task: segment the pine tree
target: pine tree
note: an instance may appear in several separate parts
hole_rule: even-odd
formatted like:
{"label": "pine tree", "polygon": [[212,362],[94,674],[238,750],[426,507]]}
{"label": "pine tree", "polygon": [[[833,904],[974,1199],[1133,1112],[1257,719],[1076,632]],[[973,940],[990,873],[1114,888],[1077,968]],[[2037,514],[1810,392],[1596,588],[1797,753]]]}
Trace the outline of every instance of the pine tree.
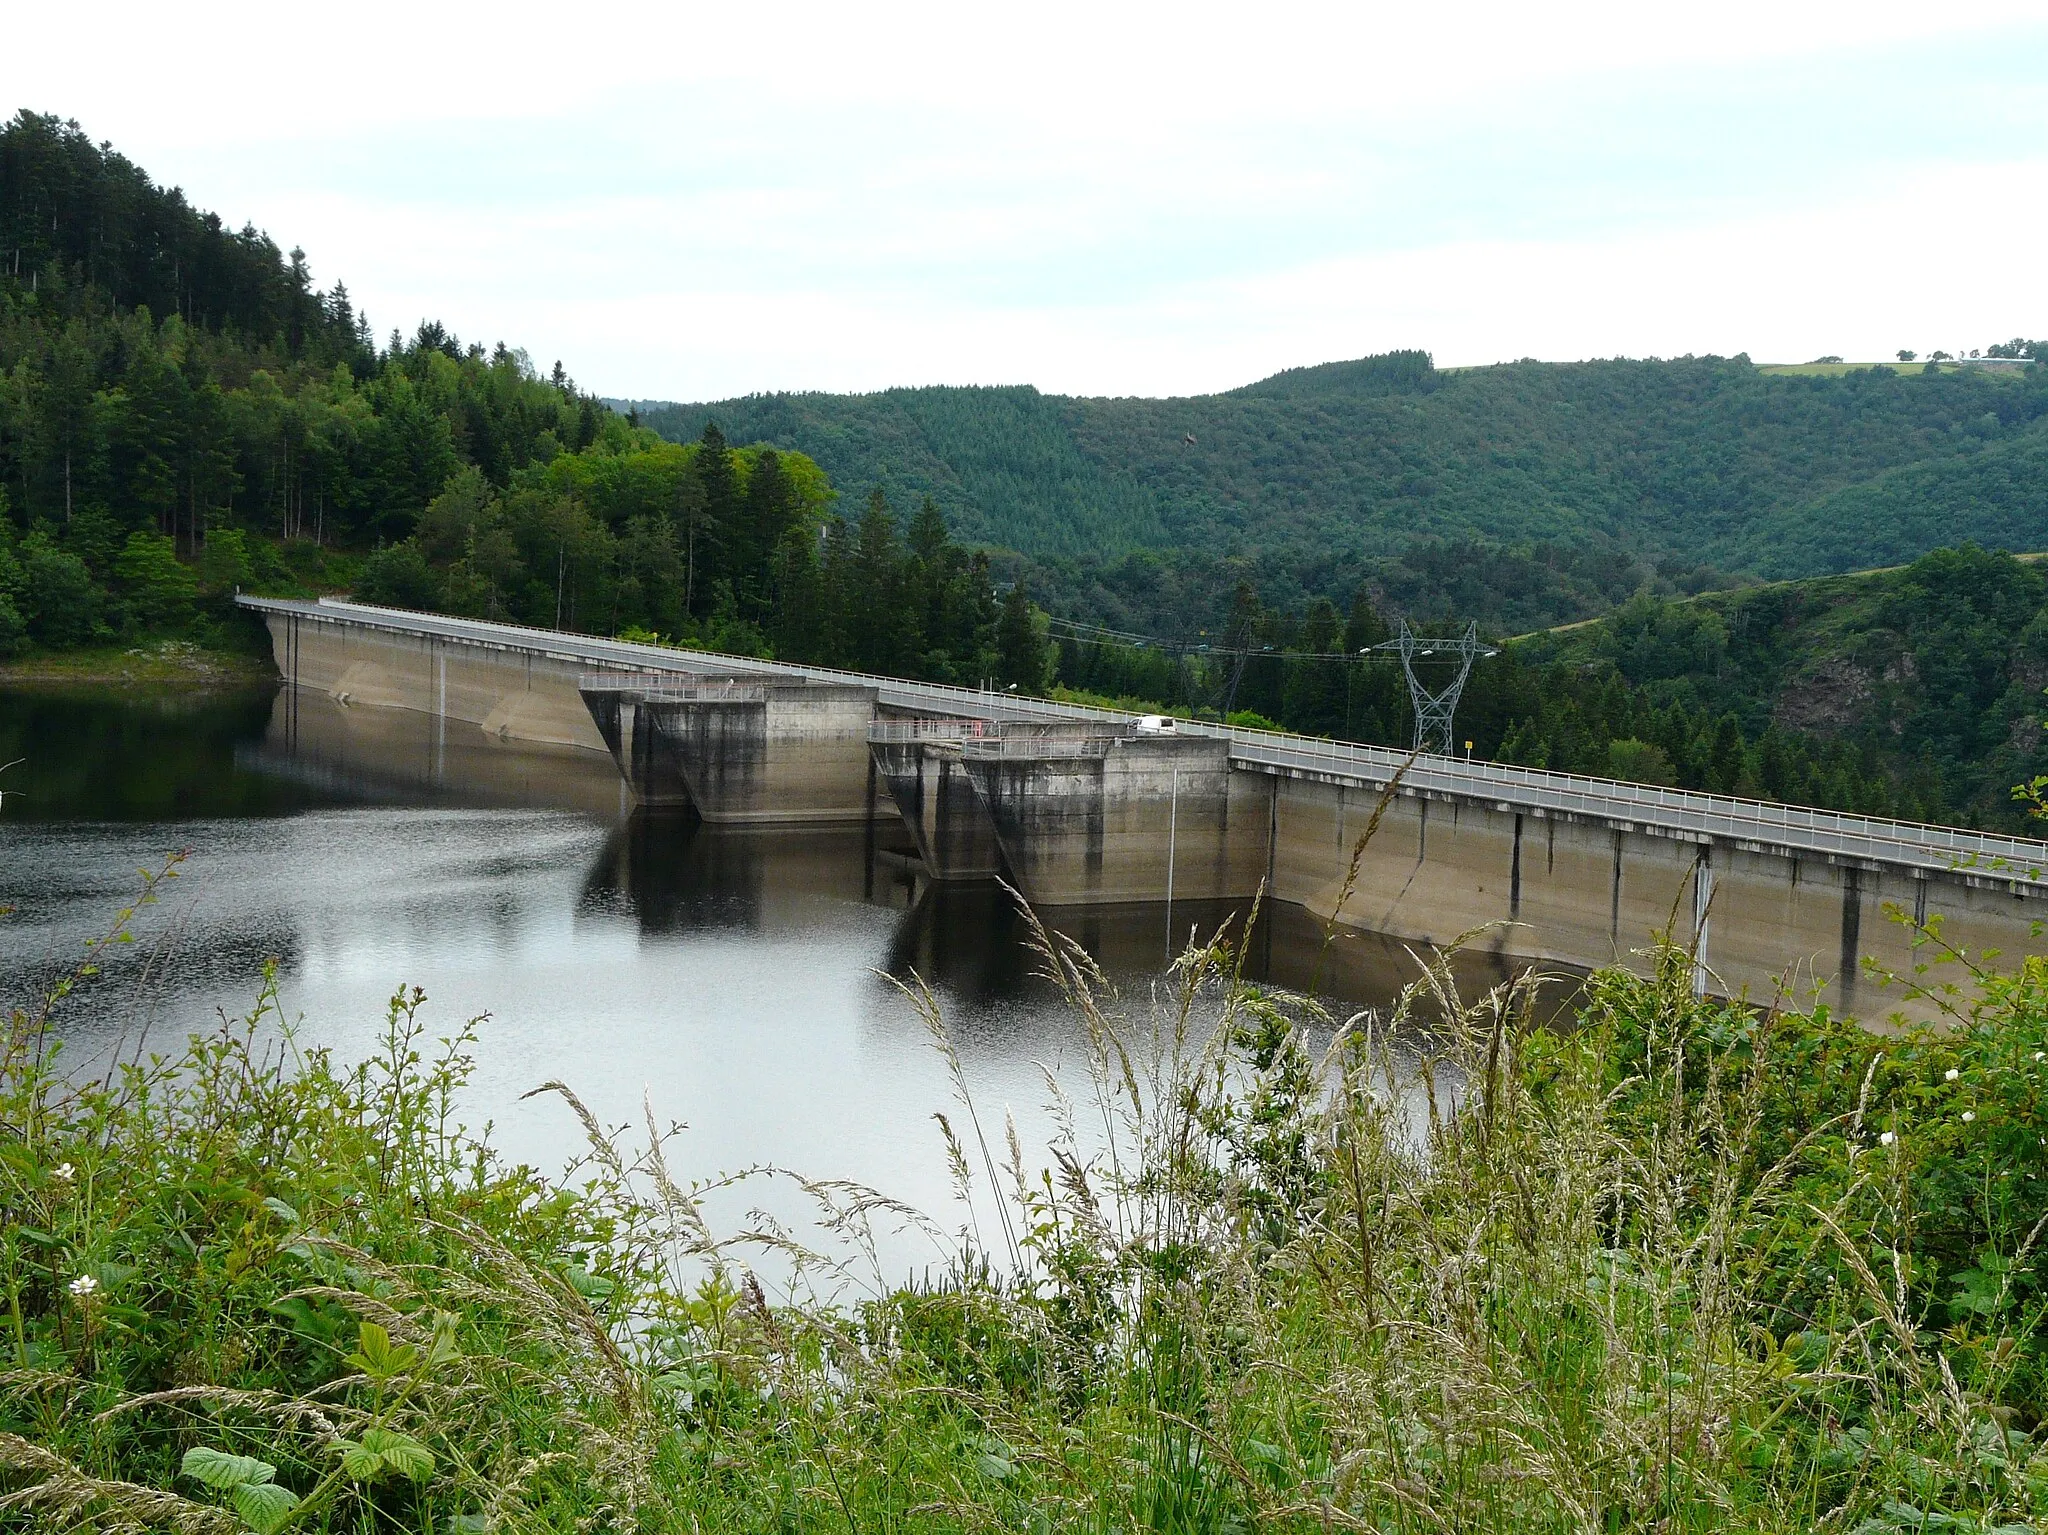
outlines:
{"label": "pine tree", "polygon": [[720,534],[737,526],[741,503],[738,471],[729,445],[715,422],[707,421],[693,462],[701,497],[690,509],[692,516],[683,530],[685,561],[685,608],[693,616],[703,611],[719,577],[725,574],[721,564]]}
{"label": "pine tree", "polygon": [[1304,656],[1289,662],[1285,687],[1283,719],[1290,729],[1309,734],[1333,736],[1342,733],[1346,722],[1345,664],[1342,660],[1312,658],[1335,652],[1342,639],[1342,623],[1334,606],[1325,598],[1318,598],[1311,606],[1300,642]]}
{"label": "pine tree", "polygon": [[1361,585],[1354,595],[1348,620],[1344,628],[1343,647],[1347,654],[1354,655],[1391,637],[1391,630],[1372,602],[1369,590]]}
{"label": "pine tree", "polygon": [[871,493],[858,528],[852,569],[853,585],[847,594],[847,620],[856,668],[889,676],[903,675],[913,658],[915,622],[904,599],[904,553],[884,491],[878,486]]}
{"label": "pine tree", "polygon": [[772,605],[773,559],[794,516],[794,498],[779,455],[772,449],[762,449],[755,460],[746,487],[742,538],[735,541],[733,580],[741,616],[757,622],[767,616]]}
{"label": "pine tree", "polygon": [[1022,692],[1039,692],[1045,685],[1047,659],[1044,640],[1038,630],[1026,586],[1020,581],[1012,587],[1004,600],[997,628],[998,679],[1006,685],[1014,685]]}

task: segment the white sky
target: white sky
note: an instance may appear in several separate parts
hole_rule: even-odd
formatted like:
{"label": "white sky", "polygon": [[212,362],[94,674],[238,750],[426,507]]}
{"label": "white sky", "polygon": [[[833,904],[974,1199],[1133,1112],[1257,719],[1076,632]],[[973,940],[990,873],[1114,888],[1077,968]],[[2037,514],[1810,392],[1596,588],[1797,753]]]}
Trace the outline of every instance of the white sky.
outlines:
{"label": "white sky", "polygon": [[2048,0],[1553,4],[967,5],[356,5],[124,4],[93,8],[13,5],[0,23],[0,104],[71,116],[201,205],[305,248],[322,285],[340,276],[381,333],[437,316],[466,339],[521,345],[605,395],[701,400],[758,390],[1014,381],[1085,394],[1176,394],[1227,388],[1284,368],[1405,346],[1429,347],[1441,363],[1745,350],[1760,361],[1980,346],[2013,334],[2048,335]]}

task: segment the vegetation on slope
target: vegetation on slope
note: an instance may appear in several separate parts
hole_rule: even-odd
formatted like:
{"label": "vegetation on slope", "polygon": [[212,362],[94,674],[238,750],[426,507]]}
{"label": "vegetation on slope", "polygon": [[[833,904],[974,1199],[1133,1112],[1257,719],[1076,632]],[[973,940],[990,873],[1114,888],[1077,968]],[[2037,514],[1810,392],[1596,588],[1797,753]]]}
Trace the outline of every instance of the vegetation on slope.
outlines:
{"label": "vegetation on slope", "polygon": [[363,549],[404,537],[454,474],[468,466],[499,485],[527,467],[631,433],[597,401],[577,394],[561,371],[540,379],[521,353],[464,344],[432,322],[379,350],[341,282],[316,292],[301,251],[285,254],[253,228],[235,234],[69,124],[23,112],[0,130],[0,648],[71,648],[137,633],[179,633],[236,586],[322,582],[332,549]]}
{"label": "vegetation on slope", "polygon": [[[1880,815],[2020,830],[2026,818],[2008,786],[2048,771],[2048,743],[2037,714],[2048,677],[2048,579],[2035,564],[1969,547],[1930,553],[1906,568],[1668,600],[1639,593],[1605,618],[1523,638],[1474,666],[1457,714],[1457,736],[1478,758]],[[1398,662],[1359,654],[1390,633],[1367,588],[1356,593],[1348,618],[1320,598],[1295,615],[1262,607],[1247,583],[1209,652],[1142,646],[1074,631],[1061,638],[1054,673],[1061,684],[1100,696],[1184,710],[1229,706],[1241,722],[1400,747],[1412,741],[1412,715]],[[1448,662],[1418,662],[1425,683],[1448,683]]]}
{"label": "vegetation on slope", "polygon": [[[1521,629],[1600,611],[1647,581],[1696,591],[1727,570],[1796,577],[1906,558],[1968,538],[1992,548],[2048,544],[2048,481],[2036,471],[2040,421],[2048,402],[2043,373],[1870,368],[1833,376],[1774,376],[1738,356],[1435,370],[1421,352],[1293,370],[1228,394],[1176,399],[1071,399],[1017,389],[926,388],[859,396],[767,395],[698,406],[638,406],[640,419],[680,441],[714,419],[735,436],[808,452],[837,480],[938,497],[965,538],[1017,550],[1042,563],[1033,580],[1060,612],[1152,631],[1181,623],[1172,591],[1144,592],[1146,566],[1118,571],[1126,553],[1152,550],[1169,586],[1197,582],[1211,596],[1195,611],[1214,616],[1236,580],[1249,574],[1268,602],[1291,607],[1316,594],[1342,600],[1363,580],[1403,611],[1485,613]],[[1468,560],[1428,557],[1404,570],[1401,556],[1416,545],[1458,551],[1475,545],[1516,568],[1514,586],[1472,585]]]}
{"label": "vegetation on slope", "polygon": [[[68,988],[11,1012],[0,1075],[0,1529],[221,1531],[1241,1531],[2022,1531],[2048,1514],[2048,1268],[2040,1244],[2048,1222],[2048,967],[2035,957],[2009,978],[1963,976],[1950,1029],[1879,1037],[1824,1013],[1739,1007],[1694,997],[1688,956],[1664,953],[1652,977],[1598,973],[1566,1028],[1540,1026],[1525,983],[1459,1002],[1435,968],[1390,1013],[1335,1029],[1313,1006],[1243,984],[1225,947],[1191,949],[1158,1011],[1125,1011],[1078,951],[1049,939],[1043,954],[1093,1041],[1076,1109],[1102,1128],[1062,1139],[1041,1174],[1018,1145],[989,1146],[972,1108],[943,1136],[961,1188],[1002,1203],[987,1246],[964,1211],[949,1272],[917,1286],[767,1292],[752,1268],[761,1249],[823,1277],[774,1233],[714,1235],[670,1135],[591,1132],[591,1156],[558,1179],[506,1164],[456,1123],[478,1026],[429,1046],[417,992],[394,997],[384,1049],[357,1065],[281,1035],[273,1001],[178,1053],[65,1077],[55,1043],[85,994]],[[911,1214],[843,1182],[810,1184],[844,1236]]]}
{"label": "vegetation on slope", "polygon": [[835,491],[804,454],[730,447],[715,429],[678,447],[577,392],[559,365],[541,378],[521,352],[464,343],[431,321],[379,348],[341,283],[316,292],[301,252],[284,253],[252,228],[235,234],[69,124],[23,112],[0,132],[0,651],[62,651],[168,634],[223,640],[236,590],[303,591],[347,585],[369,600],[604,633],[627,633],[952,680],[1038,680],[1043,671],[1024,593],[1015,593],[1006,627],[986,564],[955,545],[929,502],[904,530],[878,497],[852,526],[833,515]]}
{"label": "vegetation on slope", "polygon": [[[1746,784],[1771,797],[1786,797],[1782,743],[1797,735],[1821,736],[1855,751],[1859,778],[1897,780],[1925,799],[1924,818],[2017,825],[2009,784],[2048,771],[2048,750],[2038,710],[2048,680],[2048,579],[2038,565],[1966,547],[1934,552],[1901,569],[1708,595],[1689,602],[1635,600],[1599,622],[1532,638],[1515,649],[1521,661],[1546,667],[1580,698],[1621,684],[1654,708],[1678,707],[1735,721],[1755,748],[1744,770]],[[1528,760],[1574,758],[1585,709],[1562,691],[1553,704],[1527,714],[1506,753]]]}
{"label": "vegetation on slope", "polygon": [[[1029,391],[922,390],[853,400],[803,396],[733,402],[732,439],[714,422],[676,443],[533,370],[519,352],[463,344],[430,322],[379,349],[340,284],[315,292],[302,256],[201,214],[72,127],[23,113],[0,140],[0,654],[130,645],[144,635],[230,641],[234,591],[348,588],[372,601],[961,683],[1051,687],[1186,709],[1229,709],[1312,733],[1404,745],[1412,727],[1396,673],[1336,659],[1385,636],[1384,613],[1481,615],[1503,629],[1716,581],[1718,572],[1645,549],[1757,545],[1750,562],[1829,560],[1860,544],[1905,548],[1979,524],[2017,543],[2036,526],[2047,386],[2032,373],[1773,377],[1718,359],[1438,372],[1421,352],[1292,371],[1229,395],[1191,401],[1061,401]],[[2001,785],[2044,766],[2016,711],[2036,680],[2030,638],[1935,667],[1931,638],[1911,663],[1957,683],[1948,704],[1977,723],[1926,728],[1864,709],[1778,708],[1770,688],[1708,645],[1691,671],[1662,674],[1661,607],[1636,605],[1599,654],[1529,648],[1475,673],[1460,723],[1478,755],[1885,813],[2011,821]],[[1045,548],[1177,540],[1177,552],[1044,560],[1005,572],[959,543],[1000,513]],[[1070,640],[1051,653],[1031,593],[1048,606],[1211,647],[1207,655]],[[1846,652],[1875,618],[1859,609],[1767,654],[1869,672]],[[1247,575],[1288,569],[1282,588],[1345,593],[1349,620],[1327,599],[1275,602]],[[2020,637],[2041,605],[2028,576],[1992,606]],[[826,469],[891,481],[846,517]],[[1371,559],[1318,518],[1385,531]],[[899,493],[924,484],[959,509],[952,523],[928,494],[904,524]]]}

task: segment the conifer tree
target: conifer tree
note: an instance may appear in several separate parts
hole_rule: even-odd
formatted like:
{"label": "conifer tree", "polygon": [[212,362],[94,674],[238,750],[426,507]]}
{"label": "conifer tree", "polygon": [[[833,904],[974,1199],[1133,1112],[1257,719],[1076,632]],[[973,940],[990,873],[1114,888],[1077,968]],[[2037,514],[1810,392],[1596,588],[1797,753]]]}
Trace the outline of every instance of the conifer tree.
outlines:
{"label": "conifer tree", "polygon": [[1004,600],[997,626],[998,679],[1006,685],[1014,685],[1022,692],[1037,692],[1045,686],[1047,659],[1044,641],[1038,631],[1027,589],[1022,581],[1012,586]]}
{"label": "conifer tree", "polygon": [[738,472],[731,449],[716,423],[708,421],[701,435],[694,464],[696,478],[701,489],[701,500],[691,509],[695,514],[684,529],[685,575],[685,609],[693,615],[701,612],[718,577],[724,573],[720,566],[719,533],[736,526],[741,503]]}

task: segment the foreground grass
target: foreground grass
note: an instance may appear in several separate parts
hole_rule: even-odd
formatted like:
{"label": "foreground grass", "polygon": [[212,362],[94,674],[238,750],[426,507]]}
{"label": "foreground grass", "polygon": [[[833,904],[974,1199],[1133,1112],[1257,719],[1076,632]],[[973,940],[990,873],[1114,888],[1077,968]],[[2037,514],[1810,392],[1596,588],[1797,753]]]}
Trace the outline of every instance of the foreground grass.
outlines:
{"label": "foreground grass", "polygon": [[[453,1123],[474,1030],[428,1046],[417,992],[393,998],[384,1050],[358,1066],[275,1041],[274,999],[171,1060],[130,1061],[94,1084],[67,1084],[54,1068],[67,991],[12,1013],[0,1091],[0,1529],[242,1530],[1401,1530],[2027,1530],[2048,1511],[2042,1218],[2048,1213],[2048,964],[1967,982],[1946,1032],[1878,1039],[1823,1013],[1759,1013],[1693,997],[1687,956],[1668,954],[1654,977],[1597,974],[1569,1034],[1532,1026],[1527,984],[1459,1000],[1438,964],[1387,1018],[1356,1018],[1319,1054],[1327,1023],[1242,981],[1222,947],[1191,950],[1166,1001],[1125,1012],[1081,953],[1047,936],[1043,956],[1093,1040],[1091,1091],[1058,1106],[1072,1130],[1039,1161],[968,1107],[940,1126],[960,1185],[1002,1200],[997,1230],[964,1229],[950,1280],[884,1295],[771,1300],[749,1266],[771,1249],[795,1296],[829,1295],[823,1264],[770,1229],[718,1238],[653,1119],[632,1146],[589,1121],[591,1157],[558,1180],[505,1165]],[[864,1189],[808,1185],[855,1249],[874,1222],[909,1217]],[[935,1005],[918,991],[938,1048],[952,1058]]]}

